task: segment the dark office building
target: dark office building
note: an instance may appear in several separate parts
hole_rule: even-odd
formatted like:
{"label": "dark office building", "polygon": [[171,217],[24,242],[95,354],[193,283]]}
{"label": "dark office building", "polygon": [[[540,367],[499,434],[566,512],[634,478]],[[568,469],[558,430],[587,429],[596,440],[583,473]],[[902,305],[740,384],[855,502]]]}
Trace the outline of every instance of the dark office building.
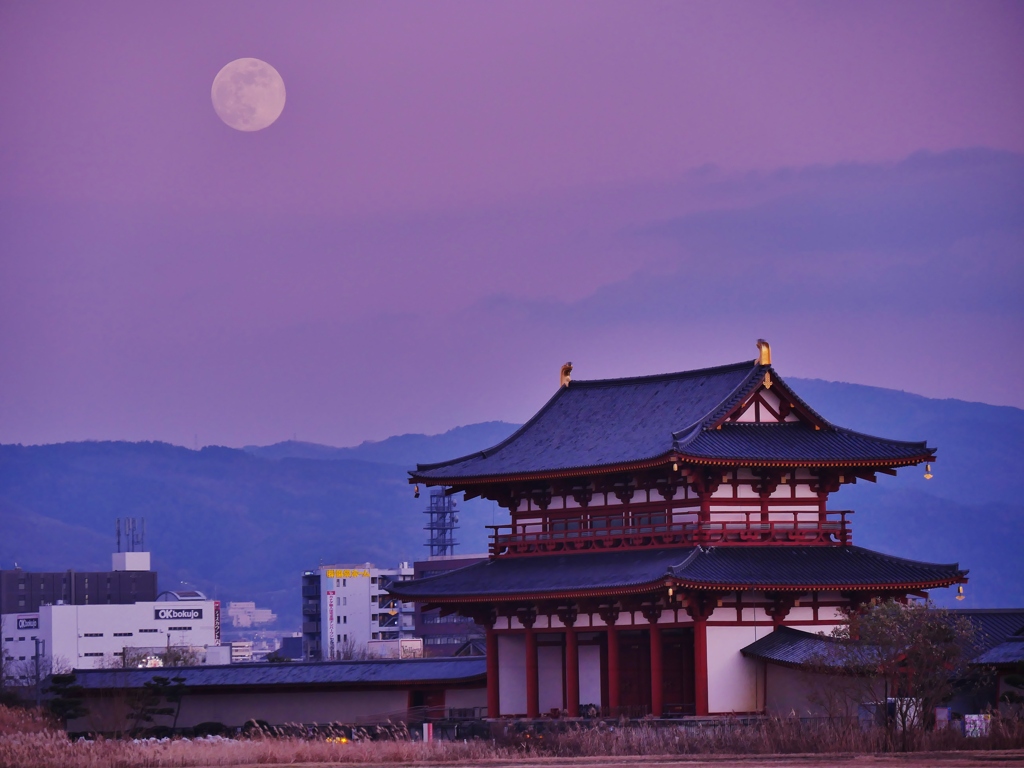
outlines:
{"label": "dark office building", "polygon": [[[424,611],[423,605],[418,603],[416,607],[414,622],[416,636],[421,637],[424,643],[424,656],[429,657],[451,656],[458,652],[474,656],[474,647],[466,645],[477,639],[482,653],[484,631],[470,619],[457,614],[441,615],[440,609]],[[437,575],[480,562],[487,559],[486,555],[476,555],[437,557],[414,563],[414,579],[421,579]]]}
{"label": "dark office building", "polygon": [[28,572],[21,569],[0,570],[0,613],[36,613],[41,605],[62,603],[77,605],[100,604],[128,604],[157,600],[157,572],[147,570],[141,571],[80,572],[71,570],[60,572]]}

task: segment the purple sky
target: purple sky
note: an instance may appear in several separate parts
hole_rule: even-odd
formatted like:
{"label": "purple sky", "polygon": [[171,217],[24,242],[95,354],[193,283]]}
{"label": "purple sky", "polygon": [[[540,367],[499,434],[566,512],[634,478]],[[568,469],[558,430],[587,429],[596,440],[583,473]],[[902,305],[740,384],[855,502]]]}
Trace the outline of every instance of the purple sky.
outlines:
{"label": "purple sky", "polygon": [[[1018,2],[684,3],[673,2],[143,3],[119,3],[3,2],[0,15],[0,443],[127,438],[238,445],[297,438],[340,445],[402,432],[434,432],[477,420],[524,420],[555,391],[559,364],[572,359],[578,379],[650,373],[753,359],[758,336],[769,338],[782,374],[850,381],[1024,407],[1024,5]],[[282,74],[289,94],[282,117],[264,132],[240,133],[220,123],[210,103],[210,84],[222,65],[238,57],[264,58]]]}

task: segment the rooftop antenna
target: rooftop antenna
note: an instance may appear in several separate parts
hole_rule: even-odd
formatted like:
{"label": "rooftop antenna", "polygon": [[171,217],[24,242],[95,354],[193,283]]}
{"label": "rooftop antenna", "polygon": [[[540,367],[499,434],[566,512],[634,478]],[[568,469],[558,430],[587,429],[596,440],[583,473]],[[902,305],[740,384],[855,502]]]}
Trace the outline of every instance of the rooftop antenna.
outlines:
{"label": "rooftop antenna", "polygon": [[[122,551],[122,518],[116,518],[116,530],[117,552],[145,552],[145,518],[124,517],[123,521],[124,539],[124,547]],[[141,519],[141,525],[138,524]]]}
{"label": "rooftop antenna", "polygon": [[428,540],[426,546],[430,548],[430,557],[454,555],[454,547],[458,543],[454,538],[454,532],[458,527],[458,518],[454,498],[443,489],[431,491],[428,509],[423,512],[429,516],[428,524],[424,528],[428,533]]}

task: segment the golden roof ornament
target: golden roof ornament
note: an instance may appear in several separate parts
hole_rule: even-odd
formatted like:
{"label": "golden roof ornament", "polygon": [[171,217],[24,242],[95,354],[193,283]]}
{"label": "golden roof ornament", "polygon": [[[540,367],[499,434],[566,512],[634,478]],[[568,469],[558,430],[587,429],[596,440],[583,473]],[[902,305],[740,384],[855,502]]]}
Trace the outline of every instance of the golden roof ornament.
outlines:
{"label": "golden roof ornament", "polygon": [[571,362],[567,362],[561,366],[560,373],[560,387],[564,387],[568,386],[571,380],[571,374],[573,367]]}
{"label": "golden roof ornament", "polygon": [[771,365],[771,349],[769,343],[763,339],[757,339],[757,347],[759,351],[759,357],[758,359],[759,365]]}

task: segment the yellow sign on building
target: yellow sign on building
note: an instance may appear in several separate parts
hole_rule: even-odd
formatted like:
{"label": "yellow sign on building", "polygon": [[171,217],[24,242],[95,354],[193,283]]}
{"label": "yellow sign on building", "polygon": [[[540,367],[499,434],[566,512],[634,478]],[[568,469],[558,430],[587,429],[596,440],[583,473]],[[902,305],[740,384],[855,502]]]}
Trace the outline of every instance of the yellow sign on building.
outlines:
{"label": "yellow sign on building", "polygon": [[327,569],[326,574],[327,578],[345,578],[366,577],[370,577],[370,573],[369,570],[349,569]]}

